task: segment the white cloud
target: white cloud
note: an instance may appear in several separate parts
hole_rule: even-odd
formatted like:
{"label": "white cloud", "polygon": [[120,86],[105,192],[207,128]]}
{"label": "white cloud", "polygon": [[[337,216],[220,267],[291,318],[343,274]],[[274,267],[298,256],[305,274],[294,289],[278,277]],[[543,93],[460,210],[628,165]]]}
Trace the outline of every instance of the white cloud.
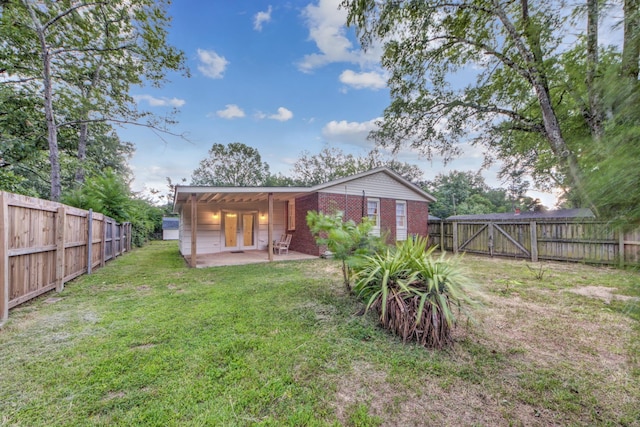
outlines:
{"label": "white cloud", "polygon": [[369,121],[361,122],[347,122],[346,120],[338,121],[332,121],[325,125],[322,130],[322,134],[325,139],[329,141],[345,143],[360,146],[368,146],[372,144],[367,138],[370,132],[377,129],[378,127],[376,123],[381,118],[376,118]]}
{"label": "white cloud", "polygon": [[269,115],[268,118],[270,119],[277,120],[283,122],[290,120],[293,116],[293,113],[289,110],[288,109],[283,107],[279,107],[276,114]]}
{"label": "white cloud", "polygon": [[229,119],[240,118],[245,117],[245,112],[241,108],[234,104],[227,104],[225,109],[216,111],[216,115],[222,118]]}
{"label": "white cloud", "polygon": [[263,11],[257,13],[254,17],[254,30],[258,31],[262,31],[263,25],[265,23],[269,23],[271,20],[272,5],[269,5],[267,11],[263,12]]}
{"label": "white cloud", "polygon": [[197,68],[201,72],[207,77],[218,79],[222,78],[228,64],[230,63],[224,57],[219,55],[214,51],[210,50],[198,49],[197,53],[200,63]]}
{"label": "white cloud", "polygon": [[381,73],[375,72],[356,72],[348,69],[343,71],[339,77],[340,82],[356,89],[370,89],[377,90],[386,87],[386,82],[384,77]]}
{"label": "white cloud", "polygon": [[133,97],[135,101],[139,103],[143,101],[147,101],[150,106],[154,107],[167,106],[179,108],[185,105],[186,101],[182,99],[175,98],[169,98],[165,97],[157,98],[150,95],[134,95]]}
{"label": "white cloud", "polygon": [[297,64],[299,69],[304,72],[310,72],[314,69],[335,62],[346,62],[362,64],[376,62],[379,57],[379,52],[374,47],[365,54],[358,47],[354,48],[353,44],[347,36],[346,21],[347,13],[345,9],[339,7],[342,0],[319,0],[317,4],[308,4],[302,12],[309,30],[309,37],[316,45],[320,52],[307,55]]}

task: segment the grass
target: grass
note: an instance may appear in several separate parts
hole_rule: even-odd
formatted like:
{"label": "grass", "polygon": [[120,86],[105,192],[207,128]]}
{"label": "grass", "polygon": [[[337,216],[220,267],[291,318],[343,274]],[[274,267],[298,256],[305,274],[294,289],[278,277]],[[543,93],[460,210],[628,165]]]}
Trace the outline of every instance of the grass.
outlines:
{"label": "grass", "polygon": [[[482,304],[474,310],[473,317],[456,330],[456,346],[450,351],[429,351],[415,345],[404,345],[377,327],[373,316],[358,316],[363,304],[344,293],[339,264],[332,259],[199,269],[186,269],[174,242],[157,242],[122,257],[92,274],[69,283],[62,294],[52,293],[13,309],[0,337],[0,425],[35,426],[68,425],[355,425],[640,425],[640,368],[639,321],[633,300],[619,300],[615,295],[640,298],[640,275],[636,272],[561,263],[544,264],[544,278],[536,278],[522,261],[469,257],[464,262],[477,285],[472,295]],[[600,295],[606,287],[613,294]]]}

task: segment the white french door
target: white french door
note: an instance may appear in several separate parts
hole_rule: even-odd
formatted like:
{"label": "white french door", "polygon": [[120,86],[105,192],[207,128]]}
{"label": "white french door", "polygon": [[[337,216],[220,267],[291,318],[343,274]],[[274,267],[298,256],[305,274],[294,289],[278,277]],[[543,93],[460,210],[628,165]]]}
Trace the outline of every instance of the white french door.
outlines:
{"label": "white french door", "polygon": [[223,219],[224,224],[223,231],[224,249],[228,251],[237,250],[253,249],[257,248],[257,224],[255,212],[230,212],[224,212]]}

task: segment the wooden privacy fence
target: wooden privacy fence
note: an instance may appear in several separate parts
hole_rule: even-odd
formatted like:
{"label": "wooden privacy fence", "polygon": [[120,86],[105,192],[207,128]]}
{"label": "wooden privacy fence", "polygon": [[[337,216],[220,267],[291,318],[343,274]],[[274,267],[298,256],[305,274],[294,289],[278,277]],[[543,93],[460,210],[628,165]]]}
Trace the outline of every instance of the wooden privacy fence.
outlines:
{"label": "wooden privacy fence", "polygon": [[105,215],[68,206],[58,203],[0,191],[0,325],[6,321],[9,309],[14,307],[53,289],[62,292],[65,282],[102,266],[109,260],[131,249],[131,223],[120,224]]}
{"label": "wooden privacy fence", "polygon": [[442,249],[456,253],[466,252],[492,256],[502,256],[528,259],[534,262],[541,260],[555,260],[617,265],[640,264],[640,230],[629,232],[622,232],[614,228],[608,223],[590,220],[525,219],[493,220],[484,220],[444,221],[429,221],[429,238],[431,244],[437,244]]}

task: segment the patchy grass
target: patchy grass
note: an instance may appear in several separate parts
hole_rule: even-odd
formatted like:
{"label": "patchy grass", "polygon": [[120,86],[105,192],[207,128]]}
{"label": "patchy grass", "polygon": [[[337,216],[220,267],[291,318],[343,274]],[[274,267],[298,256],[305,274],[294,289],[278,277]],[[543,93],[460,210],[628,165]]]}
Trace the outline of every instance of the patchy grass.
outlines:
{"label": "patchy grass", "polygon": [[[0,333],[0,424],[29,426],[72,425],[374,425],[541,425],[640,425],[639,317],[640,275],[636,272],[572,264],[544,263],[544,276],[538,279],[525,262],[468,256],[464,262],[477,285],[472,294],[481,304],[456,331],[456,347],[438,352],[403,344],[377,327],[373,316],[357,316],[363,305],[343,292],[339,265],[331,259],[202,269],[186,269],[174,243],[158,242],[117,259],[104,268],[68,284],[63,294],[49,294],[12,310],[9,322]],[[538,273],[542,265],[531,265]]]}

